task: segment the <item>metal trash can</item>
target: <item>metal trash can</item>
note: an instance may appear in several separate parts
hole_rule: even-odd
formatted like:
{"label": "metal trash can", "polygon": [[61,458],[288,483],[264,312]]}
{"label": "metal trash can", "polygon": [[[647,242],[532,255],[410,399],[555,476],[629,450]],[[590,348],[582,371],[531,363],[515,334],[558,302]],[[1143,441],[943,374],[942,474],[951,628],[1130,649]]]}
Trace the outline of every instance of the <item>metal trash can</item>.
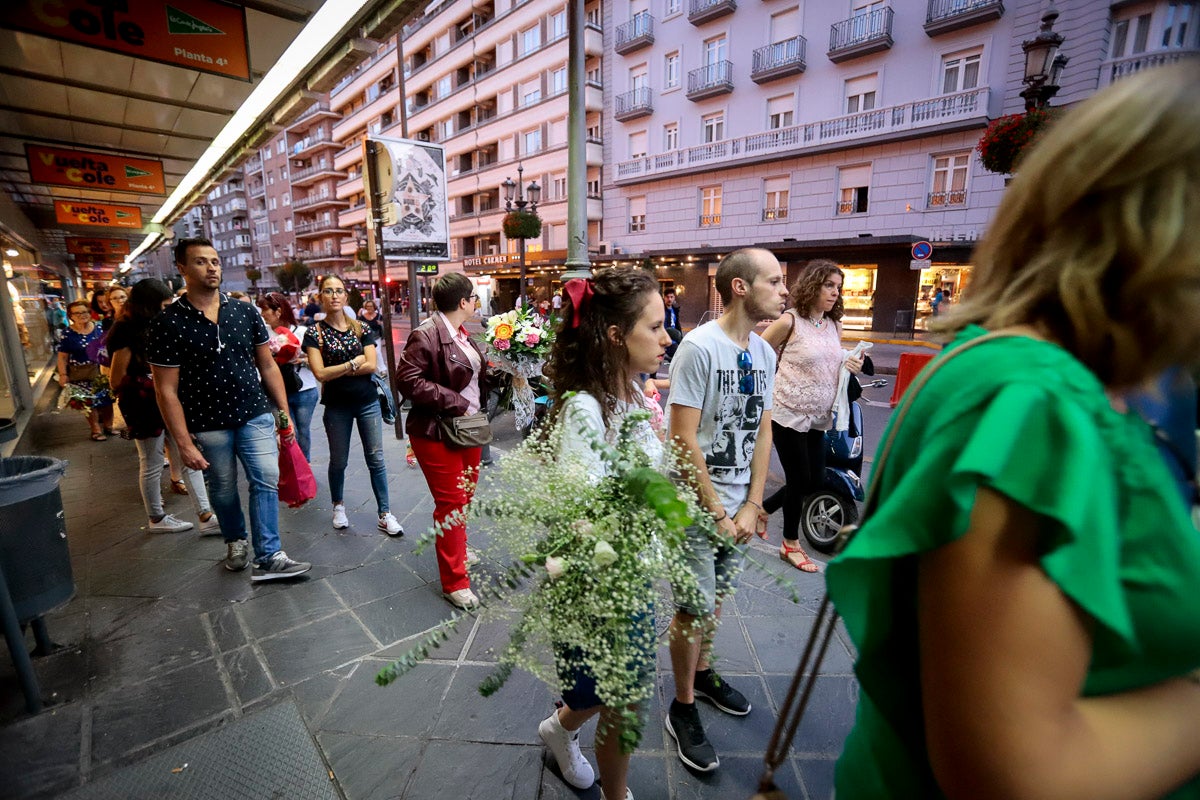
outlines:
{"label": "metal trash can", "polygon": [[75,593],[59,483],[67,466],[66,461],[42,456],[0,457],[0,565],[18,621],[25,623],[67,603]]}

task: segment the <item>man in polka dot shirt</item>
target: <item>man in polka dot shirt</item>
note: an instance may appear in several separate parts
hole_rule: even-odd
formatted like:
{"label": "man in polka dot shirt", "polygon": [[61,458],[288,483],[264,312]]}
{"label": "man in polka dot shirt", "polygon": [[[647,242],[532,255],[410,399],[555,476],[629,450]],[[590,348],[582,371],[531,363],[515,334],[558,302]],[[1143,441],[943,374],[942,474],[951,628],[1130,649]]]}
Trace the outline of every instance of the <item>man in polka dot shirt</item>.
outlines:
{"label": "man in polka dot shirt", "polygon": [[175,247],[175,260],[186,286],[186,294],[164,309],[151,323],[146,341],[158,402],[168,429],[177,442],[184,465],[204,471],[210,498],[227,545],[226,569],[241,571],[249,564],[246,525],[238,492],[236,462],[240,460],[250,487],[250,533],[254,551],[253,582],[293,578],[310,570],[311,564],[291,560],[281,548],[278,530],[278,448],[276,432],[287,441],[295,437],[285,410],[272,413],[264,387],[276,409],[288,408],[283,380],[268,347],[269,332],[255,307],[220,294],[221,261],[210,240],[182,239]]}

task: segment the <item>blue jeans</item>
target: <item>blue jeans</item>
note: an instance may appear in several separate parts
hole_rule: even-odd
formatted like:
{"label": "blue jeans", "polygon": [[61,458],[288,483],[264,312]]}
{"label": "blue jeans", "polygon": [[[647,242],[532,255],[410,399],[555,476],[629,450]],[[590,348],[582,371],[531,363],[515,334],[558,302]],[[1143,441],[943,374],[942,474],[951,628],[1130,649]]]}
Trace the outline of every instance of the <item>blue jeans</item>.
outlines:
{"label": "blue jeans", "polygon": [[308,389],[287,396],[289,411],[300,449],[307,460],[311,461],[310,450],[311,437],[310,432],[311,422],[320,392],[318,388]]}
{"label": "blue jeans", "polygon": [[240,460],[249,484],[250,516],[250,536],[257,564],[264,564],[280,549],[278,499],[279,455],[274,423],[271,415],[264,413],[236,428],[201,432],[194,435],[209,466],[204,472],[211,504],[220,524],[226,542],[247,538],[244,517],[238,492],[236,462]]}
{"label": "blue jeans", "polygon": [[325,406],[323,420],[329,444],[329,455],[328,480],[333,504],[343,503],[344,499],[345,472],[348,460],[352,427],[356,420],[377,506],[378,515],[390,512],[386,468],[383,449],[382,418],[378,401],[374,399],[359,407]]}

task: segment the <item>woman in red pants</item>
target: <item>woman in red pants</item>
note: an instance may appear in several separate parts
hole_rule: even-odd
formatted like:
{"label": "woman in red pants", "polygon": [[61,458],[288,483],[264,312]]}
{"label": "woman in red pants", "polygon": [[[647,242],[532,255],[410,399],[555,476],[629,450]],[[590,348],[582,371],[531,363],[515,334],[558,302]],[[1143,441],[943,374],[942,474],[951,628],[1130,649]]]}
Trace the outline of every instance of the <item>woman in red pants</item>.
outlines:
{"label": "woman in red pants", "polygon": [[485,360],[481,346],[469,338],[463,324],[474,314],[474,287],[469,278],[457,272],[441,276],[432,288],[436,312],[410,334],[396,370],[397,387],[412,403],[406,426],[411,445],[435,501],[434,520],[440,531],[435,547],[444,597],[455,606],[466,610],[478,606],[478,599],[471,589],[467,569],[466,528],[460,514],[471,499],[471,490],[463,487],[463,472],[478,470],[481,453],[480,447],[459,448],[444,440],[437,420],[476,413],[487,396]]}

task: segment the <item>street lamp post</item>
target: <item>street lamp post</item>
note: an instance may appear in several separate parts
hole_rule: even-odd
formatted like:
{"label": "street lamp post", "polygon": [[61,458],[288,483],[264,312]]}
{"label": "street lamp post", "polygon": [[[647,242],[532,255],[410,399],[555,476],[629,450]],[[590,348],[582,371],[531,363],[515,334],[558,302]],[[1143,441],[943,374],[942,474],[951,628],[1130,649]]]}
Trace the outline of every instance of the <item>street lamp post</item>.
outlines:
{"label": "street lamp post", "polygon": [[1025,111],[1045,108],[1051,99],[1059,90],[1058,80],[1062,70],[1069,60],[1058,52],[1065,38],[1052,30],[1059,14],[1052,4],[1043,16],[1041,27],[1033,39],[1023,41],[1021,46],[1025,56],[1024,81],[1025,87],[1019,95],[1025,100]]}
{"label": "street lamp post", "polygon": [[[515,211],[519,213],[528,212],[536,216],[537,205],[540,198],[541,186],[535,181],[531,181],[526,187],[523,183],[523,166],[518,164],[518,179],[515,183],[509,176],[501,185],[504,191],[506,210],[510,213]],[[519,236],[520,272],[520,282],[519,291],[520,305],[523,309],[526,304],[526,241],[524,236]]]}

